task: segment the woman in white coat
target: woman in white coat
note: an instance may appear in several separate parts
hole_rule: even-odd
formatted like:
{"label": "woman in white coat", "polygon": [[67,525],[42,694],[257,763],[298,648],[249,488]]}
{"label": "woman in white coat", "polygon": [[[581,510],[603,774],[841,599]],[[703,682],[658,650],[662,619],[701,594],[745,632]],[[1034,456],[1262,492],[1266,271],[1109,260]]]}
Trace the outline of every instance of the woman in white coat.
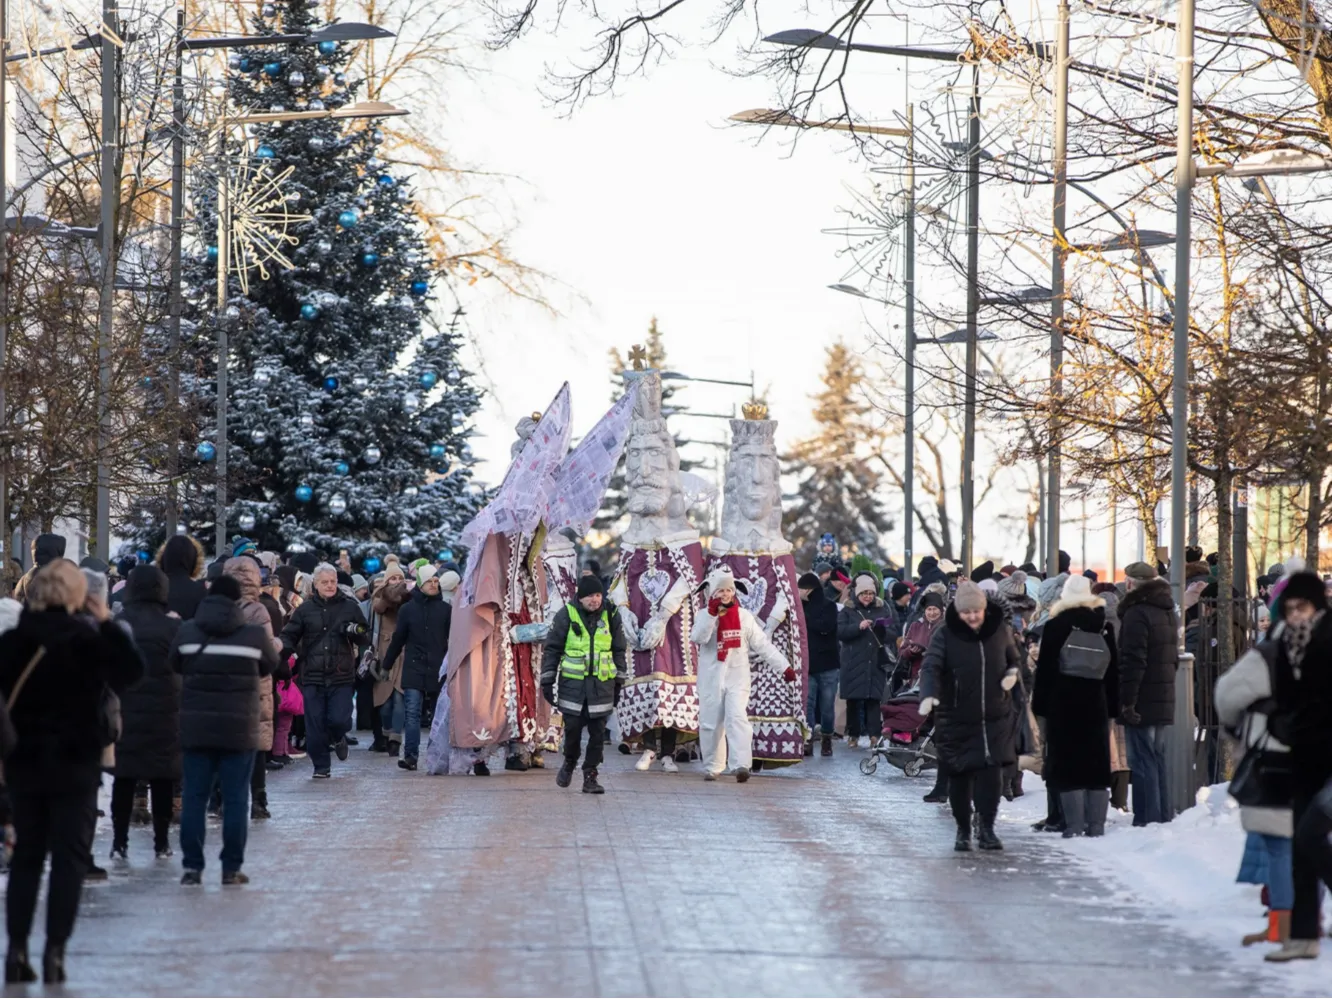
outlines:
{"label": "woman in white coat", "polygon": [[753,728],[748,716],[751,682],[751,655],[784,676],[785,682],[794,682],[795,674],[786,657],[772,645],[754,616],[736,601],[736,589],[744,584],[738,584],[729,568],[719,567],[710,573],[704,583],[708,599],[706,613],[698,613],[690,638],[698,647],[697,687],[699,700],[699,740],[705,768],[705,780],[714,781],[730,762],[738,783],[748,781],[753,763]]}

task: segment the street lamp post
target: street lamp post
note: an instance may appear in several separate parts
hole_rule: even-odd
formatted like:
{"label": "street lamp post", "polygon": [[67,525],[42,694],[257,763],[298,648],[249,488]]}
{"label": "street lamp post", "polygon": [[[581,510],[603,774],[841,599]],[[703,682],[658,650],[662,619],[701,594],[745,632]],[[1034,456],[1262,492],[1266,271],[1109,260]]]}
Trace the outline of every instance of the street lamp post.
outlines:
{"label": "street lamp post", "polygon": [[97,444],[94,556],[104,561],[109,560],[110,526],[110,472],[107,453],[110,445],[111,344],[113,333],[116,257],[116,221],[120,201],[119,168],[119,109],[116,89],[120,41],[116,0],[102,0],[101,99],[100,259],[102,271],[99,292],[98,337]]}
{"label": "street lamp post", "polygon": [[1049,452],[1047,462],[1045,556],[1047,579],[1059,574],[1061,508],[1061,449],[1059,413],[1063,390],[1062,375],[1065,290],[1067,176],[1067,136],[1070,12],[1068,0],[1061,0],[1058,7],[1055,70],[1055,112],[1053,161],[1054,183],[1051,296]]}

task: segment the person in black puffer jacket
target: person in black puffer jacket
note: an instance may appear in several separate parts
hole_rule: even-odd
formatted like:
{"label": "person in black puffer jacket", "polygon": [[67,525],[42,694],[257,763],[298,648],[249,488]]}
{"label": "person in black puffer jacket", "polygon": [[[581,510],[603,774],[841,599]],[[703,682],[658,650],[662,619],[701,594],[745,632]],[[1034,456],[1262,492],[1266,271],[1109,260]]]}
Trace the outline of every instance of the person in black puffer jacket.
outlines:
{"label": "person in black puffer jacket", "polygon": [[281,637],[283,662],[293,654],[298,657],[298,672],[305,706],[306,746],[315,778],[328,778],[331,774],[330,747],[335,750],[341,761],[347,757],[346,736],[352,725],[352,696],[359,653],[369,642],[369,631],[357,600],[339,590],[336,567],[323,562],[314,569],[312,595],[297,608],[284,627]]}
{"label": "person in black puffer jacket", "polygon": [[421,731],[421,713],[426,695],[439,692],[438,673],[448,648],[452,609],[442,598],[439,580],[432,565],[424,564],[415,569],[417,587],[398,613],[396,626],[383,666],[390,670],[399,653],[405,656],[400,680],[404,697],[404,742],[398,767],[408,770],[417,769]]}
{"label": "person in black puffer jacket", "polygon": [[965,579],[958,585],[953,604],[946,610],[943,625],[937,629],[924,656],[920,683],[921,715],[935,714],[933,738],[941,762],[949,771],[949,797],[957,828],[956,851],[971,850],[972,796],[979,816],[978,846],[984,851],[1004,848],[993,831],[1001,790],[1002,767],[1015,762],[1012,689],[1019,681],[1018,653],[1010,628],[1002,612],[975,583]]}
{"label": "person in black puffer jacket", "polygon": [[882,724],[881,703],[893,664],[897,635],[891,613],[877,596],[877,582],[873,576],[862,574],[856,577],[854,602],[840,609],[838,619],[838,636],[841,647],[840,692],[847,703],[846,730],[848,748],[857,748],[862,731],[872,747],[881,743]]}
{"label": "person in black puffer jacket", "polygon": [[131,627],[135,643],[145,663],[145,675],[121,695],[122,734],[117,743],[111,809],[113,828],[112,857],[127,861],[128,833],[136,784],[147,780],[151,795],[155,853],[159,858],[171,856],[169,835],[174,783],[181,775],[179,716],[181,680],[169,664],[169,655],[182,621],[168,614],[169,584],[167,576],[156,566],[144,565],[131,570],[118,619]]}
{"label": "person in black puffer jacket", "polygon": [[168,609],[183,620],[189,620],[194,616],[200,603],[207,594],[207,587],[203,579],[206,557],[200,543],[189,535],[175,535],[166,541],[158,553],[157,564],[169,581]]}
{"label": "person in black puffer jacket", "polygon": [[819,736],[822,756],[831,756],[833,752],[833,736],[835,721],[835,706],[840,668],[840,652],[837,636],[838,606],[828,600],[817,575],[809,571],[799,578],[798,587],[803,604],[808,638],[809,660],[809,686],[807,718],[813,726],[813,732],[805,747],[805,756],[813,755],[813,736]]}
{"label": "person in black puffer jacket", "polygon": [[[46,856],[52,856],[46,920],[45,982],[64,982],[64,947],[74,927],[82,884],[91,858],[103,750],[102,701],[107,687],[119,694],[143,674],[143,663],[128,632],[113,621],[101,600],[88,603],[93,624],[85,623],[86,578],[70,561],[56,558],[29,579],[27,601],[16,628],[0,636],[0,698],[13,698],[12,721],[18,737],[16,749],[4,762],[16,836],[6,899],[9,945],[6,961],[6,982],[33,982],[36,977],[28,961],[27,946]],[[19,681],[31,663],[32,667],[20,688]]]}
{"label": "person in black puffer jacket", "polygon": [[1147,563],[1137,562],[1126,567],[1128,593],[1118,604],[1119,628],[1119,719],[1125,730],[1135,826],[1171,821],[1173,814],[1165,757],[1169,727],[1173,723],[1175,704],[1175,676],[1178,660],[1178,621],[1170,585]]}
{"label": "person in black puffer jacket", "polygon": [[220,783],[223,815],[222,884],[239,885],[249,881],[241,871],[249,821],[248,798],[253,762],[261,725],[259,679],[271,676],[278,663],[267,625],[246,624],[240,605],[240,584],[231,576],[217,578],[193,619],[180,627],[171,655],[171,667],[183,676],[180,716],[183,780],[181,827],[183,885],[199,885],[204,867],[205,811],[215,780]]}

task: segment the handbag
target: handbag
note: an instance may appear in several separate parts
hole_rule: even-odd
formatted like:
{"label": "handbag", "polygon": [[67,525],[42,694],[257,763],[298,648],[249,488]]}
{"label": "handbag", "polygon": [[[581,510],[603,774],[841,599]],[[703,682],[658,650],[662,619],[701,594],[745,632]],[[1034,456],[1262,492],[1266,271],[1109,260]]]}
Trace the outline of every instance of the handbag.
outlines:
{"label": "handbag", "polygon": [[303,694],[298,684],[292,679],[278,682],[278,702],[277,709],[278,713],[290,715],[294,717],[304,714]]}
{"label": "handbag", "polygon": [[[1236,766],[1227,791],[1241,807],[1289,808],[1293,797],[1293,776],[1288,753],[1269,750],[1270,731],[1265,730],[1259,743],[1247,749]],[[1241,736],[1243,744],[1247,746],[1249,733],[1254,713],[1250,712],[1246,717]]]}
{"label": "handbag", "polygon": [[1101,634],[1074,627],[1060,650],[1059,669],[1061,675],[1077,678],[1099,681],[1103,679],[1110,665],[1111,657],[1108,645]]}

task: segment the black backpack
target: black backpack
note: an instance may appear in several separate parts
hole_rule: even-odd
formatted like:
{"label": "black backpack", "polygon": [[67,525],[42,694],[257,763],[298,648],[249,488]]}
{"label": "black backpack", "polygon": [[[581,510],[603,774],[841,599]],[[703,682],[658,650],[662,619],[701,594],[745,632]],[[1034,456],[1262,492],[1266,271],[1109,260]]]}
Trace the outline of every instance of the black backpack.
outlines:
{"label": "black backpack", "polygon": [[1103,679],[1111,662],[1110,650],[1103,636],[1099,633],[1087,631],[1074,627],[1060,650],[1059,670],[1063,676],[1099,681]]}

